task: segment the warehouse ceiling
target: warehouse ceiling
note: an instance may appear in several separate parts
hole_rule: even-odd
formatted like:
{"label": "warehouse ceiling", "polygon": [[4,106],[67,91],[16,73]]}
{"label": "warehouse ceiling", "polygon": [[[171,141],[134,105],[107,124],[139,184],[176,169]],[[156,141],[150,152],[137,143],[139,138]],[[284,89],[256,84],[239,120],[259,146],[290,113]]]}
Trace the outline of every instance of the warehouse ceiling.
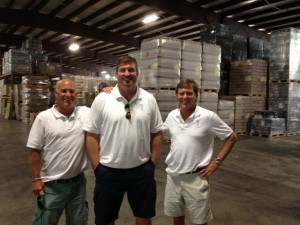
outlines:
{"label": "warehouse ceiling", "polygon": [[[55,60],[59,59],[62,63],[64,72],[88,75],[92,72],[98,74],[103,70],[112,69],[118,56],[122,56],[139,49],[142,40],[161,35],[186,40],[200,41],[200,31],[202,26],[209,24],[228,24],[234,34],[266,40],[270,40],[270,32],[287,27],[300,28],[300,0],[202,0],[66,0],[0,0],[0,49],[2,53],[11,48],[21,48],[23,42],[28,38],[41,39],[44,52]],[[146,25],[141,22],[143,17],[152,13],[157,13],[159,17],[157,21]],[[74,41],[80,44],[80,50],[75,53],[68,50],[68,45]]]}

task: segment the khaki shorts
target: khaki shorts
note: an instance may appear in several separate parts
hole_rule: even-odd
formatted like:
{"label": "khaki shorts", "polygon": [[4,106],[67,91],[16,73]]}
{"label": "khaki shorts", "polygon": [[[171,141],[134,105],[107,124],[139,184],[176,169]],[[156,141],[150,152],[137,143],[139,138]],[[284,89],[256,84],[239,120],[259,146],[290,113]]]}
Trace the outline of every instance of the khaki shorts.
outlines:
{"label": "khaki shorts", "polygon": [[191,221],[196,224],[202,224],[207,222],[213,218],[212,213],[210,207],[210,191],[209,184],[206,178],[201,177],[196,173],[192,174],[187,174],[176,176],[172,176],[167,173],[167,180],[165,194],[164,207],[164,211],[167,216],[174,217],[185,216],[185,210],[187,210]]}

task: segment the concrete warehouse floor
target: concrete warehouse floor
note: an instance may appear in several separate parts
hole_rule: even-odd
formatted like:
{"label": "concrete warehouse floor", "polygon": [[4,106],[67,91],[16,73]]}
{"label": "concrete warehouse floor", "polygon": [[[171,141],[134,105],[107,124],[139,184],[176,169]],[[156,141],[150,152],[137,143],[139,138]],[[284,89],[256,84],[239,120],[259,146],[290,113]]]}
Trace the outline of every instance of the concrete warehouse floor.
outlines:
{"label": "concrete warehouse floor", "polygon": [[[211,202],[214,218],[208,225],[300,225],[300,136],[278,137],[269,138],[249,136],[240,136],[233,151],[214,175],[210,178],[211,188]],[[0,189],[0,225],[30,225],[36,204],[36,199],[31,192],[31,181],[28,164],[28,151],[25,147],[30,127],[16,120],[6,120],[0,117],[0,150],[0,176],[1,180]],[[164,189],[166,177],[164,160],[168,152],[169,143],[164,143],[161,156],[156,170],[157,188],[158,192],[157,201],[157,215],[153,220],[153,225],[172,225],[172,220],[164,215],[163,210]],[[87,191],[90,208],[89,219],[89,225],[94,224],[93,205],[92,199],[94,183],[93,171],[89,169],[86,173],[88,181]],[[134,220],[126,200],[124,201],[116,225],[125,225],[134,224]],[[216,150],[222,142],[216,140]],[[60,225],[64,224],[64,217],[61,218]],[[191,224],[187,219],[187,225]]]}

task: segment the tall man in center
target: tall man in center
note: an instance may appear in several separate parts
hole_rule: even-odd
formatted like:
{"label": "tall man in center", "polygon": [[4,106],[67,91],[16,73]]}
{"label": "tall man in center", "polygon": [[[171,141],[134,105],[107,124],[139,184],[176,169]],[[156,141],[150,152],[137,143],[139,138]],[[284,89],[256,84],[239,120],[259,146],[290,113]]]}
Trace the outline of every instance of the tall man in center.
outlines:
{"label": "tall man in center", "polygon": [[136,219],[136,225],[151,225],[151,218],[155,216],[156,188],[156,183],[154,177],[155,165],[158,159],[160,152],[163,138],[162,133],[162,121],[158,106],[153,95],[138,87],[137,82],[138,73],[136,60],[132,57],[126,56],[118,59],[116,66],[116,72],[118,83],[113,89],[110,94],[104,93],[99,94],[95,99],[92,105],[86,122],[84,128],[87,132],[86,141],[87,149],[87,153],[96,177],[96,183],[94,191],[94,199],[95,223],[98,225],[114,225],[114,221],[118,219],[119,212],[125,192],[133,213]]}

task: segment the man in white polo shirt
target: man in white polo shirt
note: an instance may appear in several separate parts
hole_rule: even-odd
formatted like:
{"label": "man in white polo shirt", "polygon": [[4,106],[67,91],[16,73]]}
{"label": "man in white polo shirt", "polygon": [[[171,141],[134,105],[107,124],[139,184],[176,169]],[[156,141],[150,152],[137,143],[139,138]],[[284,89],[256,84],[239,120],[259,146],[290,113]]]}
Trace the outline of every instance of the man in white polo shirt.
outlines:
{"label": "man in white polo shirt", "polygon": [[[205,109],[197,105],[198,88],[196,83],[192,80],[181,80],[176,89],[176,96],[179,103],[179,108],[170,112],[164,124],[164,132],[169,133],[171,140],[170,151],[166,159],[167,169],[166,167],[167,179],[165,194],[164,209],[166,215],[172,217],[174,225],[185,225],[185,210],[188,211],[191,221],[197,225],[205,225],[212,217],[209,200],[209,194],[210,190],[208,181],[208,177],[216,171],[222,162],[232,149],[236,140],[236,135],[229,126],[224,123],[214,112]],[[223,145],[218,153],[216,158],[212,159],[214,147],[214,140],[215,136],[224,141]]]}
{"label": "man in white polo shirt", "polygon": [[37,225],[43,224],[48,225],[57,225],[61,215],[64,210],[66,215],[66,223],[69,225],[87,225],[88,215],[88,207],[86,199],[86,179],[83,171],[88,168],[88,163],[85,148],[85,133],[83,129],[83,124],[89,109],[85,106],[76,108],[75,103],[77,93],[74,82],[68,79],[64,79],[57,82],[55,93],[57,103],[53,107],[38,114],[31,128],[27,143],[27,146],[30,150],[29,158],[32,181],[32,191],[38,198],[38,206],[35,213],[32,224]]}
{"label": "man in white polo shirt", "polygon": [[136,219],[136,225],[151,225],[151,219],[155,214],[156,190],[156,183],[154,179],[154,174],[155,164],[158,159],[162,142],[162,119],[155,99],[153,95],[138,87],[137,82],[138,73],[136,60],[133,57],[125,56],[118,59],[116,66],[116,72],[118,83],[112,90],[110,94],[104,93],[99,94],[95,99],[93,103],[87,120],[84,127],[87,132],[86,142],[88,155],[95,173],[96,183],[94,193],[95,217],[96,215],[95,223],[98,225],[113,225],[117,219],[120,207],[122,203],[124,194],[126,193],[133,213]]}

